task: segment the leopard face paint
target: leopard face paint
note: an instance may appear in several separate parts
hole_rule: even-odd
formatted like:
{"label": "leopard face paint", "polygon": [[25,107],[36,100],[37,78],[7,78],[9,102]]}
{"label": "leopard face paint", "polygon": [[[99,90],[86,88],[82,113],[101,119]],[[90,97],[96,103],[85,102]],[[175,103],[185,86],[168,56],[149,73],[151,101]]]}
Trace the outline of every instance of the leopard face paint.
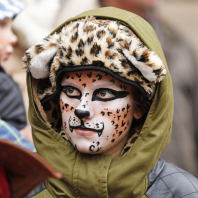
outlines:
{"label": "leopard face paint", "polygon": [[129,132],[131,127],[134,114],[133,105],[132,86],[131,86],[116,79],[111,76],[99,71],[87,70],[89,71],[71,72],[67,72],[62,78],[61,84],[62,88],[60,96],[60,104],[62,115],[63,126],[66,134],[71,143],[81,152],[86,153],[94,154],[113,155],[121,151],[128,138]]}

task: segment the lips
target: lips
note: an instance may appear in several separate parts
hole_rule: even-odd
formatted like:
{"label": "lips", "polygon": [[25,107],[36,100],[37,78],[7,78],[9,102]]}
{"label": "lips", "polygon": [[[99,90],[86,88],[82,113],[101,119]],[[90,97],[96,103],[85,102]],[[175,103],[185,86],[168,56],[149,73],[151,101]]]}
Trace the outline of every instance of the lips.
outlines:
{"label": "lips", "polygon": [[98,133],[99,138],[102,134],[104,129],[104,125],[103,123],[103,128],[98,130],[96,129],[91,128],[87,128],[87,127],[79,125],[80,126],[71,126],[70,124],[69,128],[70,126],[70,130],[72,133],[74,128],[76,132],[80,135],[86,135],[84,136],[88,135],[86,136],[92,135],[96,133]]}

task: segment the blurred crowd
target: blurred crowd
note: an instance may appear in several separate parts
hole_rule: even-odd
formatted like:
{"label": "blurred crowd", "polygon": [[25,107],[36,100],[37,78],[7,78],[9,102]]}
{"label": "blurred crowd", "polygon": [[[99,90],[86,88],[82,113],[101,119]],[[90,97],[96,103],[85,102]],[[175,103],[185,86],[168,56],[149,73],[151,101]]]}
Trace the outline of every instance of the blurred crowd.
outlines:
{"label": "blurred crowd", "polygon": [[[24,1],[15,0],[16,5],[12,4],[8,5],[5,0],[0,0],[0,138],[6,138],[30,148],[30,150],[35,151],[31,134],[31,127],[28,123],[27,115],[28,101],[25,79],[25,73],[22,69],[21,59],[25,50],[47,35],[56,27],[67,19],[84,11],[100,7],[113,6],[130,11],[139,15],[149,22],[155,30],[163,48],[172,78],[173,84],[175,105],[174,112],[172,138],[169,145],[164,151],[162,155],[163,158],[198,176],[198,123],[196,119],[198,116],[198,66],[196,60],[194,51],[187,38],[184,38],[179,31],[161,17],[158,11],[161,1],[159,0],[66,0],[22,0]],[[7,135],[5,131],[11,131],[11,135]],[[5,15],[10,12],[14,13],[10,15]],[[20,140],[24,139],[25,143]],[[13,7],[17,5],[19,8]],[[10,0],[9,2],[15,2]]]}

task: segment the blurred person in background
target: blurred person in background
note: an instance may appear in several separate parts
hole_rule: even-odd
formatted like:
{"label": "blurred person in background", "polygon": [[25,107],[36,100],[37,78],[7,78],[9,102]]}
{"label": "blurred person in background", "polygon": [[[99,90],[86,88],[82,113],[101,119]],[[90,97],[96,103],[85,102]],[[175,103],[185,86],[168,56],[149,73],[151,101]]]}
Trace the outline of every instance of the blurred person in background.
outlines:
{"label": "blurred person in background", "polygon": [[[20,0],[2,0],[0,3],[0,48],[1,46],[0,53],[0,118],[10,124],[18,130],[32,143],[31,128],[27,123],[26,114],[21,93],[20,89],[17,83],[15,83],[11,76],[7,75],[4,69],[4,62],[7,61],[14,50],[14,46],[17,42],[17,36],[13,33],[12,28],[12,21],[16,16],[24,7],[24,3]],[[7,133],[7,137],[9,137],[9,133],[12,133],[8,129]],[[0,127],[0,137],[2,132]],[[15,68],[15,65],[11,66]]]}
{"label": "blurred person in background", "polygon": [[104,7],[109,6],[117,7],[134,13],[146,19],[154,28],[162,46],[169,68],[173,83],[174,97],[175,104],[173,122],[173,130],[171,142],[162,154],[162,157],[167,160],[196,175],[198,175],[198,127],[196,120],[198,116],[198,79],[197,65],[192,48],[184,38],[168,24],[161,20],[159,15],[156,9],[160,2],[159,0],[99,0],[100,6]]}

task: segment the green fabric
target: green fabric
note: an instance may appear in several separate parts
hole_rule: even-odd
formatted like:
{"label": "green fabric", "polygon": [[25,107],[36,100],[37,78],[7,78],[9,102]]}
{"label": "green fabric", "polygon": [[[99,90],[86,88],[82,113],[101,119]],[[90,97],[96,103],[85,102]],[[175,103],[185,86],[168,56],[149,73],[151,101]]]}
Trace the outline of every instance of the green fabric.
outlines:
{"label": "green fabric", "polygon": [[[167,75],[159,85],[156,92],[155,97],[142,130],[137,140],[128,152],[119,158],[113,159],[109,156],[95,155],[90,155],[77,152],[70,143],[63,139],[45,123],[39,115],[34,104],[31,85],[31,77],[29,73],[27,79],[29,98],[29,120],[32,126],[34,142],[38,153],[58,171],[62,172],[64,177],[60,180],[51,179],[46,182],[47,189],[53,197],[99,197],[103,198],[108,197],[132,197],[134,198],[147,197],[143,194],[147,191],[148,179],[147,175],[155,164],[161,153],[168,143],[170,139],[172,127],[173,105],[173,98],[171,78],[169,73],[162,49],[156,35],[150,25],[145,21],[136,15],[116,8],[101,8],[89,11],[68,20],[64,25],[73,20],[87,16],[96,16],[100,18],[107,18],[121,21],[129,26],[147,46],[161,57],[167,70]],[[61,26],[53,32],[57,31],[63,26]]]}
{"label": "green fabric", "polygon": [[45,190],[44,190],[40,193],[32,197],[35,198],[53,198],[53,197],[46,188]]}

